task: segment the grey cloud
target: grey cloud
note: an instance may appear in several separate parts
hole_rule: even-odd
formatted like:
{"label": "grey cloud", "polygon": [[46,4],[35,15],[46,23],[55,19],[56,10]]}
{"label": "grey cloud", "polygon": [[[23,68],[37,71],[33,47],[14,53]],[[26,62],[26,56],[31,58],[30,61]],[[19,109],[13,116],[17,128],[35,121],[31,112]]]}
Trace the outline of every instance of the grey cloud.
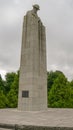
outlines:
{"label": "grey cloud", "polygon": [[19,69],[20,63],[20,58],[22,31],[23,16],[25,15],[26,11],[31,9],[33,4],[36,3],[40,5],[40,9],[41,9],[38,13],[41,18],[41,19],[46,27],[47,41],[47,68],[50,72],[51,68],[53,70],[59,69],[64,72],[69,79],[73,78],[73,67],[72,69],[73,63],[73,21],[73,0],[47,0],[49,1],[42,0],[44,1],[38,0],[21,0],[0,0],[0,18],[1,16],[0,23],[0,68],[1,68],[7,71],[13,70],[14,71],[18,69]]}

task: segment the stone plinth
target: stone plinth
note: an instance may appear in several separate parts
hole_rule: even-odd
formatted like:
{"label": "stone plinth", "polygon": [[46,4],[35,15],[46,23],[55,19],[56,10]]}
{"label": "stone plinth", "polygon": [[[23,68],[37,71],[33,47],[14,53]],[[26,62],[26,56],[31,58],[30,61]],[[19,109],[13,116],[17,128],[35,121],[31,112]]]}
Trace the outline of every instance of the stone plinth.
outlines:
{"label": "stone plinth", "polygon": [[29,112],[19,111],[15,109],[4,109],[2,110],[1,108],[0,113],[0,128],[8,129],[13,130],[45,130],[43,129],[48,130],[73,130],[73,109],[48,109],[47,111],[43,111]]}

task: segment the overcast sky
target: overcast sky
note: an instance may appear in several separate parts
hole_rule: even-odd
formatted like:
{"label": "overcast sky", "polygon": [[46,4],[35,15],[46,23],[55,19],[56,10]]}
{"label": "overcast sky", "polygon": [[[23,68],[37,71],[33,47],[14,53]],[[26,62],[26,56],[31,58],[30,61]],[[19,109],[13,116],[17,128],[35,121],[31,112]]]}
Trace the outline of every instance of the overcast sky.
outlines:
{"label": "overcast sky", "polygon": [[64,73],[68,79],[73,79],[73,0],[0,0],[0,72],[3,76],[6,72],[16,71],[19,69],[20,63],[21,44],[22,38],[22,29],[23,17],[26,13],[27,11],[32,9],[32,5],[35,4],[35,3],[40,5],[40,10],[38,13],[38,14],[46,27],[46,33],[47,51],[47,69],[48,71],[53,70],[59,70],[63,72],[65,72]]}

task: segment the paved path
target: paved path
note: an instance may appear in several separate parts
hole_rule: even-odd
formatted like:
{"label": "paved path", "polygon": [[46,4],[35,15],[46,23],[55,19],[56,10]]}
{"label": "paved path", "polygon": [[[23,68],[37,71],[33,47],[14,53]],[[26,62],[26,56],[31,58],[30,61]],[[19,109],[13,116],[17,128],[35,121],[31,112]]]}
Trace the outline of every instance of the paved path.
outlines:
{"label": "paved path", "polygon": [[11,129],[10,129],[0,128],[0,130],[13,130]]}
{"label": "paved path", "polygon": [[13,125],[17,124],[22,125],[27,125],[42,126],[47,126],[51,127],[49,126],[56,127],[73,127],[73,109],[48,109],[47,111],[33,112],[22,112],[15,109],[0,109],[0,124],[9,124]]}

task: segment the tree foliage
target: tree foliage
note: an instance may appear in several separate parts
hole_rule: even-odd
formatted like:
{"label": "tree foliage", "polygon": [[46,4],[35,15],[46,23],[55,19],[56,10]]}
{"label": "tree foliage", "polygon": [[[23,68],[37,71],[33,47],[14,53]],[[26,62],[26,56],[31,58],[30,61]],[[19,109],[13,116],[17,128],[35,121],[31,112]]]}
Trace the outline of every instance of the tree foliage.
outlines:
{"label": "tree foliage", "polygon": [[0,90],[0,108],[6,108],[8,103],[7,97],[5,96],[2,90]]}
{"label": "tree foliage", "polygon": [[7,93],[8,103],[8,107],[12,108],[17,107],[18,96],[18,92],[19,82],[19,70],[15,75],[14,73],[14,78],[12,79],[14,79],[12,83],[11,84],[11,88],[8,94]]}
{"label": "tree foliage", "polygon": [[[56,76],[53,81],[53,83],[51,87],[50,91],[48,91],[48,107],[59,108],[72,108],[73,106],[73,89],[71,85],[72,83],[68,81],[64,74],[58,71],[57,73],[56,72],[52,72],[52,76],[54,74],[55,75],[56,75]],[[55,74],[59,74],[57,75]]]}
{"label": "tree foliage", "polygon": [[9,108],[13,108],[17,107],[17,95],[14,89],[11,89],[8,94],[7,96],[8,102],[8,106]]}
{"label": "tree foliage", "polygon": [[7,73],[5,77],[6,79],[5,86],[5,90],[7,94],[10,90],[12,85],[12,84],[14,81],[16,74],[17,73],[12,72],[11,73]]}
{"label": "tree foliage", "polygon": [[2,79],[1,74],[0,76],[0,92],[2,89],[3,93],[5,91],[4,82]]}
{"label": "tree foliage", "polygon": [[[52,72],[54,71],[47,72],[47,80],[48,96],[48,107],[59,108],[73,108],[73,79],[72,81],[68,81],[64,74],[63,73],[63,72],[56,70],[58,71]],[[2,78],[0,74],[0,108],[13,108],[17,107],[18,97],[19,80],[19,71],[15,72],[17,73],[11,72],[12,73],[7,73],[5,77],[5,82]]]}
{"label": "tree foliage", "polygon": [[50,91],[50,88],[51,90],[53,83],[54,85],[55,78],[56,80],[59,76],[63,75],[64,77],[64,74],[60,71],[56,70],[58,71],[53,72],[53,71],[48,72],[47,75],[47,83],[48,91]]}
{"label": "tree foliage", "polygon": [[13,108],[17,107],[18,93],[19,79],[19,71],[15,73],[14,72],[8,73],[6,74],[5,79],[6,77],[5,81],[3,80],[2,79],[1,74],[0,77],[0,108],[7,108],[5,107],[9,108]]}

